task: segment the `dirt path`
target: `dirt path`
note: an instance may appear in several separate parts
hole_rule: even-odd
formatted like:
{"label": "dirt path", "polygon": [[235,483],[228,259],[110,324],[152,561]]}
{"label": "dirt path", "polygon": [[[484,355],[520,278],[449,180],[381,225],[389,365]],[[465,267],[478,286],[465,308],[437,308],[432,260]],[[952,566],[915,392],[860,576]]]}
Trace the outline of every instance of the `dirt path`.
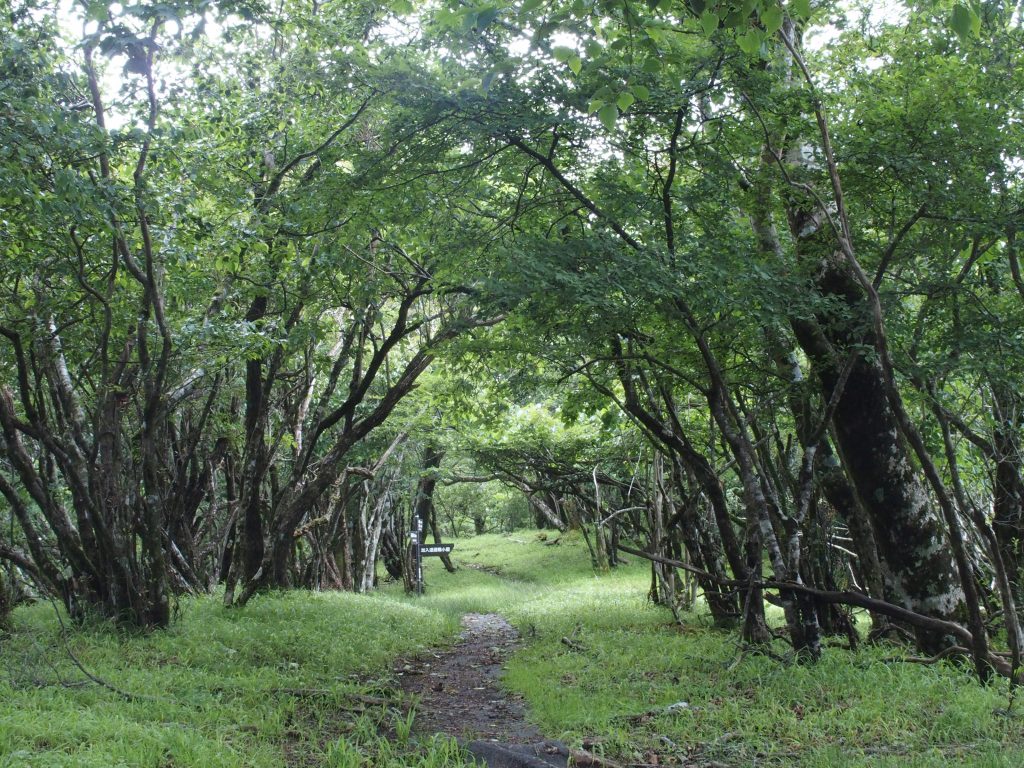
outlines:
{"label": "dirt path", "polygon": [[502,665],[517,645],[518,633],[504,618],[496,614],[468,614],[461,620],[464,628],[458,642],[451,648],[429,652],[415,659],[402,662],[396,670],[403,691],[419,698],[415,729],[421,734],[445,733],[459,738],[479,759],[483,759],[490,768],[564,768],[567,764],[567,749],[559,743],[545,740],[540,732],[526,721],[523,703],[501,688],[499,682]]}

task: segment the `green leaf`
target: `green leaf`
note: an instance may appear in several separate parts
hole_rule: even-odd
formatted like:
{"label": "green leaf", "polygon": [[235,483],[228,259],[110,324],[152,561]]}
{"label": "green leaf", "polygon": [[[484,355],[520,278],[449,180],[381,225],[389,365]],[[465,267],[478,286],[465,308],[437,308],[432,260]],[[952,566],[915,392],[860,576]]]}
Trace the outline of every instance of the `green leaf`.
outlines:
{"label": "green leaf", "polygon": [[723,25],[728,28],[733,29],[739,28],[747,23],[749,16],[741,11],[733,11],[727,15],[723,21]]}
{"label": "green leaf", "polygon": [[567,64],[569,68],[575,75],[579,75],[582,67],[582,63],[581,58],[577,55],[573,55],[568,59]]}
{"label": "green leaf", "polygon": [[803,20],[809,19],[813,13],[810,0],[791,0],[790,7],[795,16]]}
{"label": "green leaf", "polygon": [[969,37],[971,27],[970,14],[969,9],[962,5],[957,4],[953,9],[950,23],[957,35],[964,39]]}
{"label": "green leaf", "polygon": [[700,17],[700,23],[705,35],[709,37],[718,29],[719,21],[719,17],[713,12],[709,10],[705,10]]}
{"label": "green leaf", "polygon": [[448,9],[444,8],[439,9],[435,17],[436,22],[443,28],[449,29],[453,29],[457,27],[461,24],[462,17]]}
{"label": "green leaf", "polygon": [[961,4],[957,4],[953,10],[950,23],[955,32],[961,39],[966,40],[972,37],[976,38],[980,36],[981,26],[981,20],[977,13],[971,8]]}
{"label": "green leaf", "polygon": [[648,99],[650,95],[650,91],[646,86],[642,85],[636,85],[632,87],[633,95],[639,100],[644,100]]}
{"label": "green leaf", "polygon": [[604,107],[606,103],[605,100],[598,98],[592,98],[589,104],[588,109],[588,114],[592,114]]}
{"label": "green leaf", "polygon": [[625,113],[636,100],[636,98],[633,93],[626,91],[619,95],[616,104],[617,102],[618,109]]}
{"label": "green leaf", "polygon": [[486,8],[480,10],[477,15],[476,27],[481,30],[485,29],[488,26],[496,19],[500,12],[499,8]]}
{"label": "green leaf", "polygon": [[544,0],[525,0],[521,8],[521,12],[528,13],[533,11],[538,8],[543,4]]}
{"label": "green leaf", "polygon": [[398,15],[407,15],[413,13],[413,5],[411,0],[392,0],[391,8],[394,13]]}
{"label": "green leaf", "polygon": [[762,41],[761,32],[755,29],[750,29],[744,34],[737,37],[737,43],[743,52],[751,56],[756,54],[759,50]]}
{"label": "green leaf", "polygon": [[555,60],[561,63],[567,63],[572,56],[576,55],[574,50],[571,48],[563,46],[557,46],[552,49],[552,55]]}
{"label": "green leaf", "polygon": [[109,8],[107,4],[103,2],[98,2],[94,1],[87,4],[86,9],[86,16],[89,20],[101,22],[106,21],[109,16]]}
{"label": "green leaf", "polygon": [[774,6],[761,13],[761,21],[765,29],[766,36],[774,35],[782,26],[784,15],[780,6]]}
{"label": "green leaf", "polygon": [[656,58],[649,58],[644,61],[643,67],[643,71],[650,74],[656,74],[661,72],[662,64],[660,60]]}
{"label": "green leaf", "polygon": [[614,129],[618,116],[618,108],[613,104],[607,104],[598,111],[598,117],[606,130],[610,131]]}

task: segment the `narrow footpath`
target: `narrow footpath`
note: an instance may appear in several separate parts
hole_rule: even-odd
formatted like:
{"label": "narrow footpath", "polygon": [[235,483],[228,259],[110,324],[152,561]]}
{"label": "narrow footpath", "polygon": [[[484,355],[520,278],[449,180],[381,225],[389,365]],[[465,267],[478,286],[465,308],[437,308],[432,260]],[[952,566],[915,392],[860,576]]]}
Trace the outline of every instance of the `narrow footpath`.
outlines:
{"label": "narrow footpath", "polygon": [[518,633],[502,616],[495,614],[468,614],[462,618],[463,630],[457,643],[450,648],[431,651],[414,659],[401,662],[395,671],[404,692],[419,697],[414,730],[423,735],[442,733],[457,737],[476,758],[491,768],[566,768],[571,753],[575,765],[599,765],[608,763],[580,762],[586,753],[574,753],[559,742],[548,740],[525,719],[525,709],[521,701],[501,688],[499,680],[502,666],[518,643]]}

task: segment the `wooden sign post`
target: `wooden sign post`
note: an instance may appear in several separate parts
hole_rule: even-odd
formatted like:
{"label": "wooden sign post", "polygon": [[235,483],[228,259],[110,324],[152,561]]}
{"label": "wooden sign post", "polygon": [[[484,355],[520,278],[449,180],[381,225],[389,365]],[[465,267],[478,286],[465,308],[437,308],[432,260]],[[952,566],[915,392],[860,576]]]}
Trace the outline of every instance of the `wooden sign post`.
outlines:
{"label": "wooden sign post", "polygon": [[423,567],[423,556],[446,556],[453,550],[453,544],[437,544],[429,545],[423,543],[423,520],[418,516],[413,517],[413,529],[410,533],[410,541],[413,548],[413,564],[416,595],[422,595],[424,590]]}
{"label": "wooden sign post", "polygon": [[422,558],[419,541],[420,533],[416,531],[412,531],[410,535],[413,552],[412,564],[413,572],[413,579],[415,586],[415,590],[418,595],[422,595],[423,587]]}

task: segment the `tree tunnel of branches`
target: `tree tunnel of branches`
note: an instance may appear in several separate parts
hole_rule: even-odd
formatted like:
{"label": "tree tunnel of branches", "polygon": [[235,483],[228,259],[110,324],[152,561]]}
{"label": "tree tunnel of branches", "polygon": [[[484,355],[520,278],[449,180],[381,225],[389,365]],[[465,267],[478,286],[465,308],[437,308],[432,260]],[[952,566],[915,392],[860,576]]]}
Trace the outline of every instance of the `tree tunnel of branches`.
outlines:
{"label": "tree tunnel of branches", "polygon": [[860,640],[851,610],[868,611],[871,637],[901,636],[930,654],[963,654],[981,677],[1018,674],[1022,647],[1018,605],[1024,594],[1024,394],[1024,291],[1017,238],[1022,216],[1021,15],[1012,3],[910,7],[900,19],[877,19],[831,3],[516,3],[501,9],[468,4],[248,2],[60,6],[41,0],[15,0],[0,19],[0,514],[0,610],[33,597],[56,597],[76,620],[95,614],[138,627],[166,627],[177,595],[218,591],[234,606],[269,588],[372,590],[382,578],[408,581],[408,527],[417,515],[433,538],[521,527],[581,532],[597,570],[617,567],[622,558],[650,560],[650,599],[680,615],[701,600],[715,621],[757,646],[770,640],[765,604],[782,607],[786,636],[802,659],[817,659],[828,635]]}

